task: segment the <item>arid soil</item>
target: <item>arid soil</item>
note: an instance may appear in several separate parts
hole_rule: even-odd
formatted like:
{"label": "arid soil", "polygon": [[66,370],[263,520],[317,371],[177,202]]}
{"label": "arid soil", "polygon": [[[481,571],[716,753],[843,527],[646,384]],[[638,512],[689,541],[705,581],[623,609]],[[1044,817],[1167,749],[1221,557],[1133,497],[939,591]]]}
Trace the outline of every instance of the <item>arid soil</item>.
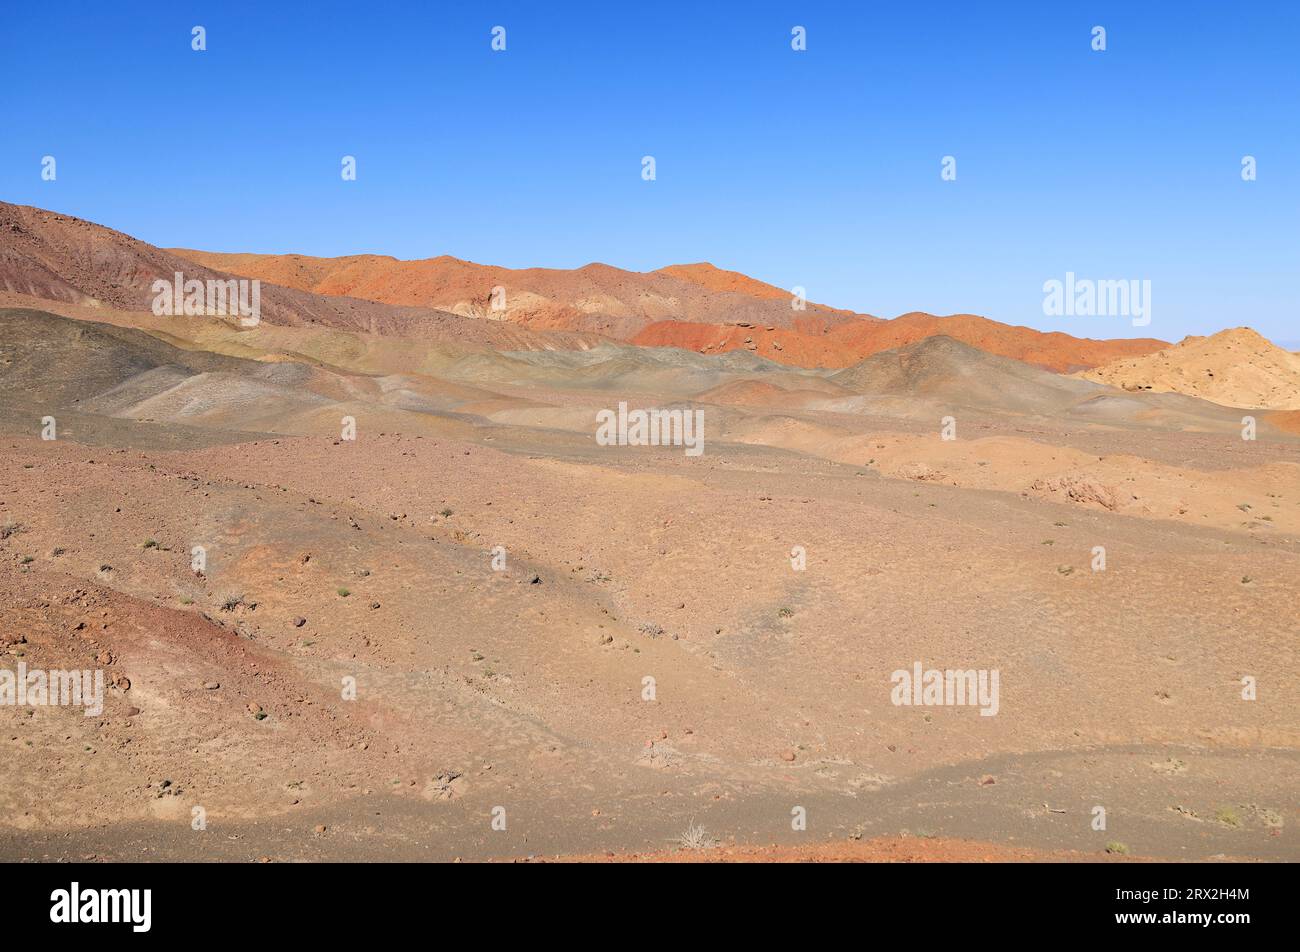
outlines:
{"label": "arid soil", "polygon": [[[0,245],[7,282],[0,310],[0,669],[102,669],[107,689],[102,712],[35,704],[0,704],[0,859],[685,859],[767,861],[1297,860],[1300,801],[1300,438],[1261,415],[1255,439],[1242,439],[1242,410],[1182,394],[1119,390],[934,333],[826,370],[790,366],[744,348],[721,354],[627,344],[599,331],[524,326],[429,309],[384,326],[395,305],[371,302],[379,331],[315,290],[293,290],[278,318],[248,329],[221,317],[157,317],[138,301],[149,282],[112,275],[100,256],[75,275],[40,271],[22,236],[44,229],[43,246],[74,247],[57,225],[26,211]],[[596,413],[619,406],[702,411],[704,448],[598,444]],[[916,666],[998,673],[995,715],[972,703],[897,704],[892,675]],[[695,280],[700,292],[763,296],[737,278]]]}
{"label": "arid soil", "polygon": [[[1105,854],[1101,857],[1067,851],[1047,852],[971,841],[931,838],[883,837],[870,840],[846,840],[801,847],[785,847],[776,845],[739,847],[720,845],[705,849],[679,849],[645,853],[617,853],[610,851],[604,854],[558,858],[563,862],[632,863],[653,862],[782,863],[816,862],[822,863],[880,862],[893,863],[964,862],[968,863],[1124,861],[1125,857],[1115,854]],[[536,858],[534,862],[548,862],[546,858]]]}

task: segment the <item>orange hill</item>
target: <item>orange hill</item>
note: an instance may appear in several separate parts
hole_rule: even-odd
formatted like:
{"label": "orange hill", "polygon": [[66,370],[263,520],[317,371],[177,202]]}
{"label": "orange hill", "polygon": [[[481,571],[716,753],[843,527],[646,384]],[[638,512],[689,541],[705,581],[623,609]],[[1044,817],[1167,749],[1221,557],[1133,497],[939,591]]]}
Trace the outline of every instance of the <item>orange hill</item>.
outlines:
{"label": "orange hill", "polygon": [[[597,263],[574,269],[511,269],[474,263],[447,256],[411,261],[370,254],[323,259],[300,255],[233,254],[171,248],[174,254],[210,267],[326,295],[345,295],[389,304],[436,308],[474,318],[503,320],[537,329],[597,333],[639,345],[676,347],[713,355],[743,348],[784,364],[808,367],[846,367],[870,355],[941,333],[989,352],[1059,372],[1076,372],[1121,359],[1149,354],[1169,345],[1156,339],[1091,340],[1004,324],[974,315],[937,316],[915,312],[888,321],[810,302],[804,312],[791,309],[789,291],[707,263],[673,265],[648,273],[632,272]],[[504,288],[504,310],[492,308],[495,287]]]}
{"label": "orange hill", "polygon": [[719,326],[670,321],[653,324],[635,336],[631,342],[645,346],[673,346],[711,354],[744,348],[775,361],[806,367],[845,367],[875,353],[900,347],[931,336],[945,335],[985,351],[1061,373],[1087,369],[1119,359],[1152,353],[1167,345],[1157,339],[1097,340],[1076,338],[1060,332],[1044,333],[1025,327],[1007,325],[974,315],[938,316],[915,312],[887,321],[853,323],[818,328],[811,322],[797,322],[793,328]]}
{"label": "orange hill", "polygon": [[[793,291],[771,285],[738,272],[721,269],[707,262],[693,264],[671,265],[652,273],[667,275],[691,282],[712,291],[741,293],[756,298],[789,302]],[[816,311],[832,311],[839,314],[862,317],[867,315],[856,315],[852,311],[809,304]]]}
{"label": "orange hill", "polygon": [[[206,266],[322,294],[350,296],[390,304],[435,308],[475,318],[501,319],[535,328],[595,332],[626,341],[657,320],[684,320],[711,324],[735,319],[772,326],[793,326],[796,316],[817,315],[820,327],[871,319],[811,303],[805,312],[794,312],[789,305],[789,293],[743,276],[715,279],[709,274],[730,275],[706,264],[646,273],[632,272],[596,263],[572,270],[537,268],[513,269],[473,263],[448,256],[408,261],[373,254],[322,259],[299,255],[230,254],[172,248],[173,253]],[[493,308],[493,288],[504,288],[504,309]]]}

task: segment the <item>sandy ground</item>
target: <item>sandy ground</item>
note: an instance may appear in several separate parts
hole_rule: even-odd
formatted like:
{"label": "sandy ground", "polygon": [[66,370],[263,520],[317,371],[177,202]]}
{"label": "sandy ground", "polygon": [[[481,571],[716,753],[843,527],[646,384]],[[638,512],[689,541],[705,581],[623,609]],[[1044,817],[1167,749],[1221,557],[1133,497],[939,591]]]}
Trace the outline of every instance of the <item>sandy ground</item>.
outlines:
{"label": "sandy ground", "polygon": [[[103,669],[109,687],[102,715],[49,706],[0,706],[0,856],[9,859],[510,859],[559,856],[672,857],[692,827],[730,859],[1296,859],[1300,772],[1296,633],[1300,570],[1300,441],[1263,423],[1257,441],[1239,438],[1239,411],[1161,394],[1121,394],[1012,373],[986,393],[932,386],[970,356],[955,348],[911,350],[900,359],[915,375],[841,380],[746,359],[627,349],[493,353],[459,346],[399,347],[333,329],[260,328],[251,335],[197,319],[159,337],[97,336],[105,324],[48,319],[35,344],[6,335],[0,357],[0,646],[6,667]],[[706,451],[596,444],[595,411],[618,403],[702,409]],[[922,666],[999,672],[999,710],[893,704],[892,672]],[[44,415],[59,418],[58,440],[39,438]],[[946,412],[958,420],[955,441],[938,432]],[[356,419],[356,440],[341,439],[342,416]],[[1257,698],[1243,700],[1242,678],[1255,678]],[[1050,411],[1026,412],[1027,393]]]}

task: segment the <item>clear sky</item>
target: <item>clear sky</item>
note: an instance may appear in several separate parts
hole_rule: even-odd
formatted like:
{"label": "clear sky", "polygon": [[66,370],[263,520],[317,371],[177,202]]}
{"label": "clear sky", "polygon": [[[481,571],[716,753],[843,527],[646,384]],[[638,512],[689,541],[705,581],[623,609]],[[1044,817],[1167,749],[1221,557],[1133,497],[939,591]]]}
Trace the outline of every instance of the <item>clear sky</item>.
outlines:
{"label": "clear sky", "polygon": [[[888,317],[911,310],[980,313],[1001,321],[1095,337],[1151,335],[1171,340],[1245,323],[1278,340],[1300,340],[1300,3],[1097,2],[593,3],[270,3],[42,3],[7,3],[0,32],[0,199],[76,214],[162,246],[325,255],[371,252],[412,259],[443,254],[513,267],[575,267],[595,260],[638,271],[703,259],[785,287],[804,286],[810,299]],[[1070,271],[1083,278],[1151,280],[1151,326],[1136,329],[1126,317],[1044,316],[1042,283]],[[341,156],[357,157],[357,181],[342,181]],[[1242,156],[1256,156],[1257,181],[1241,180]],[[807,51],[790,49],[794,25],[807,27]],[[192,26],[206,27],[207,51],[191,50]],[[42,156],[57,158],[57,180],[41,180]],[[940,179],[942,156],[956,157],[957,180]],[[656,157],[657,180],[641,179],[642,155]],[[1093,26],[1107,28],[1107,50],[1091,50]],[[495,25],[506,27],[506,51],[489,48]]]}

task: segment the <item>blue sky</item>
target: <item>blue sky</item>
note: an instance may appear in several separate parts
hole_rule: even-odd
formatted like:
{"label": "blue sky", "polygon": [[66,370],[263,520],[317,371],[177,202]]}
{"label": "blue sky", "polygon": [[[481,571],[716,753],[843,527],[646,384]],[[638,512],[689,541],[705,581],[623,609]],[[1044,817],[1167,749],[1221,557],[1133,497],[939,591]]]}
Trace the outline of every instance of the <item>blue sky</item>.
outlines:
{"label": "blue sky", "polygon": [[[443,254],[514,267],[574,267],[596,260],[637,271],[702,259],[785,287],[804,286],[810,299],[875,314],[967,312],[1087,337],[1154,336],[1172,340],[1246,323],[1280,341],[1300,338],[1300,3],[1250,3],[500,3],[26,3],[9,7],[0,39],[0,199],[81,215],[161,246],[324,255],[375,252],[411,259]],[[1070,271],[1091,279],[1150,279],[1152,324],[1136,329],[1126,317],[1044,316],[1042,283]],[[807,27],[808,51],[790,50],[792,26]],[[56,156],[57,181],[41,181],[41,156]],[[1258,181],[1241,181],[1242,156],[1256,156]],[[341,180],[341,156],[357,157],[357,181]],[[207,51],[190,50],[192,26],[207,28]],[[1107,27],[1107,51],[1090,49],[1092,26]],[[940,180],[942,156],[957,158],[957,181]],[[641,180],[641,156],[657,159],[657,181]],[[506,52],[489,49],[494,25],[506,27]]]}

